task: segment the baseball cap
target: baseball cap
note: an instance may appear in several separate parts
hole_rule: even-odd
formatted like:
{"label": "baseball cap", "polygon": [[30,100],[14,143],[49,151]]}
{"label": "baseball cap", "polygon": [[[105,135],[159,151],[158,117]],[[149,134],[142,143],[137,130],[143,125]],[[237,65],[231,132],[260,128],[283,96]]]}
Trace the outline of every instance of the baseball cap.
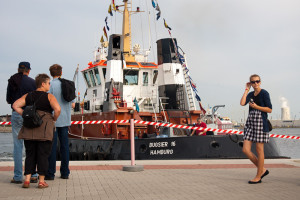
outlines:
{"label": "baseball cap", "polygon": [[26,68],[30,70],[31,70],[30,63],[28,62],[20,62],[19,65],[20,70],[21,69],[25,69]]}

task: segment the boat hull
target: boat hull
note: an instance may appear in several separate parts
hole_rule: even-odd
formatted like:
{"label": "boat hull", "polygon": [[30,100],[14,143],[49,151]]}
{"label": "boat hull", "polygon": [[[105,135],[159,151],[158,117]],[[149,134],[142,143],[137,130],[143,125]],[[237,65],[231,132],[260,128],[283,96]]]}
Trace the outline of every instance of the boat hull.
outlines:
{"label": "boat hull", "polygon": [[[146,160],[175,159],[231,159],[246,158],[242,151],[242,136],[238,136],[238,142],[231,140],[228,135],[210,135],[206,136],[181,137],[161,138],[155,138],[135,139],[135,158],[138,160]],[[130,140],[104,139],[90,140],[74,139],[70,139],[70,160],[131,160],[130,144]],[[285,158],[280,155],[274,140],[272,137],[269,142],[265,146],[265,158]],[[253,152],[255,152],[255,145],[253,145]]]}

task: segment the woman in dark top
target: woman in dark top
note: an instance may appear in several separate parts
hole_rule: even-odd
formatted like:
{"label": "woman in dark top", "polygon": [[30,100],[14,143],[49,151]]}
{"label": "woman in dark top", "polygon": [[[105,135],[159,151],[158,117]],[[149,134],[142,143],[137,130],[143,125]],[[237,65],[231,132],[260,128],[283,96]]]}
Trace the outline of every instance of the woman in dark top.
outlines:
{"label": "woman in dark top", "polygon": [[[247,183],[252,184],[261,183],[261,179],[265,176],[269,174],[268,170],[264,168],[264,143],[269,143],[269,129],[267,121],[267,113],[272,113],[272,105],[270,99],[269,93],[265,90],[260,88],[261,82],[261,78],[255,74],[250,76],[250,82],[247,83],[245,91],[239,104],[243,106],[249,103],[249,114],[245,125],[244,136],[243,151],[248,158],[252,161],[257,168],[257,173],[254,179],[251,180]],[[252,143],[256,143],[257,158],[251,150]],[[252,85],[254,91],[248,93]]]}
{"label": "woman in dark top", "polygon": [[[29,188],[31,174],[34,174],[37,167],[39,177],[39,181],[38,188],[45,188],[49,186],[44,180],[48,167],[48,158],[51,152],[53,134],[55,127],[55,123],[60,113],[60,107],[56,99],[52,94],[48,94],[47,92],[50,88],[50,77],[46,74],[38,74],[35,79],[37,90],[24,95],[13,104],[13,109],[22,116],[23,110],[22,108],[28,105],[33,105],[34,102],[37,110],[43,121],[42,125],[36,128],[27,128],[23,126],[20,131],[18,137],[20,139],[24,139],[25,148],[26,152],[25,167],[25,180],[23,184],[23,188]],[[52,116],[52,112],[54,113]]]}

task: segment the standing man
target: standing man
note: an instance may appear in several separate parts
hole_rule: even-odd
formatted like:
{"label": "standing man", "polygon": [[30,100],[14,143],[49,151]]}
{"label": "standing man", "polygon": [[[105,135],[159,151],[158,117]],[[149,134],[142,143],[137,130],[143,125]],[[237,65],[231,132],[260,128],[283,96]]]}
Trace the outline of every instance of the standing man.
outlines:
{"label": "standing man", "polygon": [[[201,119],[202,118],[197,118],[197,124],[194,126],[197,127],[207,128],[206,122],[205,124]],[[190,136],[193,136],[194,134],[197,135],[206,135],[206,131],[207,132],[205,129],[204,131],[196,130],[194,129],[191,134]]]}
{"label": "standing man", "polygon": [[[7,92],[6,97],[7,103],[12,105],[18,99],[29,92],[36,90],[36,85],[34,79],[28,77],[31,69],[29,62],[19,62],[18,73],[14,74],[8,81]],[[14,165],[14,176],[10,183],[22,184],[23,178],[23,173],[22,175],[23,168],[22,163],[23,143],[23,139],[18,139],[18,135],[21,128],[23,124],[23,120],[22,116],[17,113],[14,109],[12,109],[11,122],[12,128],[12,132],[14,147],[13,151]],[[34,174],[31,178],[31,182],[36,183],[37,181],[37,174]]]}
{"label": "standing man", "polygon": [[56,130],[53,136],[53,142],[51,155],[49,157],[49,166],[47,174],[44,180],[54,180],[55,176],[56,168],[56,160],[57,140],[58,136],[60,143],[60,150],[61,160],[60,173],[62,179],[68,179],[70,174],[69,165],[69,150],[68,133],[68,129],[71,124],[71,108],[75,108],[75,103],[71,102],[67,102],[63,97],[61,86],[61,81],[57,78],[60,78],[62,74],[62,67],[57,64],[53,64],[49,69],[50,73],[53,78],[50,88],[49,93],[53,94],[56,98],[61,108],[61,112],[59,117],[56,122]]}

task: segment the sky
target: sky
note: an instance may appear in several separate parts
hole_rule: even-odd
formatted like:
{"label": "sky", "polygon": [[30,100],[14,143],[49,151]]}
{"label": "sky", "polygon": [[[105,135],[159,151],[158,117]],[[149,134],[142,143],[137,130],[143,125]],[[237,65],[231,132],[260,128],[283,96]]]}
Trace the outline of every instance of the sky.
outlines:
{"label": "sky", "polygon": [[[151,0],[139,0],[134,2],[133,7],[139,6],[144,12],[132,16],[132,37],[139,37],[132,43],[140,43],[143,48],[151,48],[150,61],[156,62],[155,41],[161,38],[169,37],[167,30],[163,26],[163,17],[172,29],[172,36],[177,39],[178,45],[186,52],[188,66],[192,78],[196,84],[205,109],[218,105],[226,105],[218,110],[220,115],[229,117],[239,122],[247,117],[248,106],[242,107],[239,102],[251,74],[259,74],[262,80],[261,87],[269,91],[274,110],[268,117],[272,119],[280,119],[281,115],[282,98],[286,99],[286,104],[290,107],[292,119],[300,119],[300,94],[298,88],[300,84],[300,0],[187,0],[183,1],[163,0],[157,0],[161,10],[161,19],[155,22],[154,18],[156,13],[151,6]],[[99,44],[105,17],[109,16],[108,24],[111,28],[109,35],[112,31],[120,33],[121,15],[118,14],[111,18],[107,12],[110,0],[54,0],[50,1],[40,0],[0,0],[0,7],[0,115],[10,114],[11,110],[6,101],[6,95],[7,81],[12,74],[16,73],[19,61],[30,61],[32,69],[29,77],[34,77],[40,73],[49,73],[49,67],[56,63],[63,67],[63,77],[72,80],[78,63],[81,70],[87,67],[88,62],[93,61],[93,52]],[[79,89],[83,95],[85,88],[81,73],[79,79]],[[115,0],[116,4],[121,4],[122,0]],[[147,13],[151,13],[149,19]]]}

